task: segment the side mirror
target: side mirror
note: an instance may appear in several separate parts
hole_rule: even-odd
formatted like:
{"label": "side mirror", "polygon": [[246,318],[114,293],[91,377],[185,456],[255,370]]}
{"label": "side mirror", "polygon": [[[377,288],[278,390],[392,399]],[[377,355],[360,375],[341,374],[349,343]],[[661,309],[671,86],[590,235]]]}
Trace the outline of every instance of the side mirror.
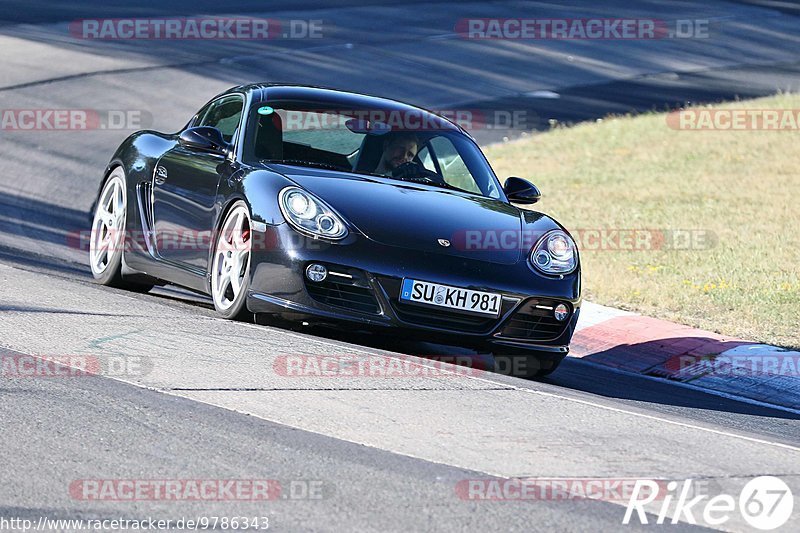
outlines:
{"label": "side mirror", "polygon": [[229,145],[224,139],[221,132],[217,128],[205,126],[187,128],[180,134],[179,141],[182,146],[193,149],[223,155],[227,155]]}
{"label": "side mirror", "polygon": [[541,193],[537,187],[527,180],[517,177],[509,177],[506,181],[503,189],[510,203],[525,204],[533,204],[537,202],[541,199]]}

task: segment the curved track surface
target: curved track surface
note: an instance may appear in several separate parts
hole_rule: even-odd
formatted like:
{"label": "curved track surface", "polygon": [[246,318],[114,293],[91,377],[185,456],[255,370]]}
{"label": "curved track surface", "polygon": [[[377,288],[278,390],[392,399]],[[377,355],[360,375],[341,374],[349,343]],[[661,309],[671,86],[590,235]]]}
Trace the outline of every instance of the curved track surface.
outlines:
{"label": "curved track surface", "polygon": [[[460,354],[458,349],[324,331],[309,331],[226,322],[216,318],[207,300],[168,286],[143,296],[94,286],[75,233],[86,228],[89,209],[108,157],[130,128],[83,131],[0,131],[0,343],[5,357],[81,355],[142,365],[108,378],[0,378],[0,465],[0,517],[114,518],[269,515],[276,530],[461,530],[468,528],[585,530],[618,528],[625,510],[617,501],[478,501],[459,498],[459,481],[497,477],[705,479],[721,492],[737,493],[746,479],[761,474],[779,475],[800,494],[800,423],[798,414],[743,402],[568,360],[552,378],[534,382],[487,373],[466,376],[450,370],[406,378],[293,377],[279,371],[282,356]],[[337,86],[401,99],[432,108],[524,113],[526,123],[474,131],[486,143],[548,126],[548,120],[580,120],[695,101],[754,96],[798,88],[798,18],[791,10],[775,11],[756,2],[710,2],[700,7],[688,2],[608,2],[604,8],[525,2],[405,2],[272,2],[153,2],[96,2],[53,7],[51,2],[5,2],[0,19],[0,109],[78,109],[131,111],[148,129],[175,130],[210,96],[240,82],[274,80]],[[282,20],[323,21],[320,39],[277,39],[268,42],[94,41],[72,38],[68,22],[82,18],[252,14]],[[538,41],[468,41],[453,33],[460,17],[609,17],[711,20],[709,39],[614,42]],[[68,486],[80,479],[220,479],[276,479],[285,487],[313,482],[323,487],[319,499],[299,496],[268,502],[86,501],[72,497]],[[740,517],[723,529],[747,530]]]}

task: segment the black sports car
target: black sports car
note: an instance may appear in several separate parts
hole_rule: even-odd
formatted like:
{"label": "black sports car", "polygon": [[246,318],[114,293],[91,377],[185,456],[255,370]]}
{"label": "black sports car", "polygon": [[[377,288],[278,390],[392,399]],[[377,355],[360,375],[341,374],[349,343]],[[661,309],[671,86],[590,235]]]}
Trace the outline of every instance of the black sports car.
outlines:
{"label": "black sports car", "polygon": [[327,325],[349,323],[352,328],[375,330],[488,350],[498,355],[522,354],[529,363],[525,374],[542,375],[553,371],[566,354],[581,306],[578,250],[568,232],[549,216],[511,204],[533,204],[541,198],[537,187],[520,178],[508,178],[503,187],[472,137],[458,125],[431,112],[392,100],[316,87],[256,84],[232,88],[208,102],[177,134],[138,131],[121,144],[106,169],[94,211],[90,248],[91,269],[100,284],[146,291],[156,284],[172,283],[211,295],[219,315],[233,319],[245,314]]}

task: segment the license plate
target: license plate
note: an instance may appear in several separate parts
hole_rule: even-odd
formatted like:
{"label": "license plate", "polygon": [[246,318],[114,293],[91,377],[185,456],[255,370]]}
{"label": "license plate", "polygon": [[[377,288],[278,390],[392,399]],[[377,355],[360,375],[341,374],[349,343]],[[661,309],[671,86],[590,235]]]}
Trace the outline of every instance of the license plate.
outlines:
{"label": "license plate", "polygon": [[500,294],[472,290],[411,279],[404,279],[400,295],[400,300],[455,310],[482,314],[497,317],[500,312],[502,298]]}

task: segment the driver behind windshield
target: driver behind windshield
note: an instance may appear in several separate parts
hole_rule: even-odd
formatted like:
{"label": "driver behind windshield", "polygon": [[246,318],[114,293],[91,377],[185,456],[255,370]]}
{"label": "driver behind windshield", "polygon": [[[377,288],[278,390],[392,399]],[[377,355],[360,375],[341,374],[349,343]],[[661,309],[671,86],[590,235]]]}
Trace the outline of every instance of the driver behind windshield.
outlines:
{"label": "driver behind windshield", "polygon": [[387,176],[391,176],[397,168],[406,163],[412,162],[418,152],[419,146],[419,141],[415,134],[409,133],[393,133],[388,135],[383,144],[383,153],[374,173]]}

